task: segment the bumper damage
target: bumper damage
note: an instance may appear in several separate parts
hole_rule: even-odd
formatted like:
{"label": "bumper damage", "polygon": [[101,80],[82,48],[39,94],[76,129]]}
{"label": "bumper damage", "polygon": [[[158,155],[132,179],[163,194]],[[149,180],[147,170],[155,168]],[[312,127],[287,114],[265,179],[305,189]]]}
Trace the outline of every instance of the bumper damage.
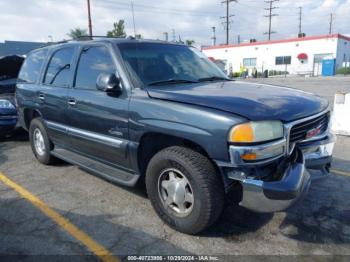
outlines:
{"label": "bumper damage", "polygon": [[297,161],[289,166],[283,175],[281,181],[265,182],[261,180],[247,179],[242,180],[241,182],[243,189],[243,196],[240,205],[256,212],[274,212],[284,210],[286,209],[302,198],[308,191],[311,181],[310,176],[305,167],[305,161],[302,153],[298,152]]}
{"label": "bumper damage", "polygon": [[[320,140],[301,143],[296,146],[294,152],[294,157],[286,160],[287,164],[277,179],[269,180],[252,177],[245,174],[244,169],[239,168],[232,172],[227,173],[229,178],[238,181],[242,186],[242,199],[240,205],[250,210],[257,212],[265,213],[281,211],[290,207],[295,203],[303,198],[307,193],[311,183],[311,176],[307,169],[315,169],[320,170],[325,174],[329,174],[329,169],[332,159],[332,154],[335,141],[335,136],[329,133],[326,137]],[[255,167],[258,171],[264,173],[263,168]]]}

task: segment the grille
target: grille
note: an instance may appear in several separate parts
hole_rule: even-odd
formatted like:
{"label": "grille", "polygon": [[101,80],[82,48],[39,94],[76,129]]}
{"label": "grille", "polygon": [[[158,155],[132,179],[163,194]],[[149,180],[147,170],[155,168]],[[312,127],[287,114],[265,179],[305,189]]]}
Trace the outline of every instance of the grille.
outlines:
{"label": "grille", "polygon": [[293,143],[301,141],[307,139],[307,133],[312,130],[318,128],[320,128],[320,134],[324,133],[327,130],[330,117],[330,113],[329,112],[318,117],[298,124],[292,127],[291,131],[290,132],[290,143]]}

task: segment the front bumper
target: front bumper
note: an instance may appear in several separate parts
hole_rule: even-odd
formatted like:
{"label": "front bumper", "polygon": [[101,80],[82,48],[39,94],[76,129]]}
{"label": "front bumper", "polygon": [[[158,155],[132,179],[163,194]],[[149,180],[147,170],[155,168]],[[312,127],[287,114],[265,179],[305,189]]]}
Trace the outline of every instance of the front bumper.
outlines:
{"label": "front bumper", "polygon": [[331,163],[332,159],[332,155],[334,147],[336,140],[336,136],[330,133],[329,132],[328,136],[321,140],[304,143],[299,144],[298,146],[303,152],[305,158],[305,162],[306,168],[311,169],[322,170],[329,167]]}
{"label": "front bumper", "polygon": [[296,161],[287,168],[284,173],[280,181],[265,182],[261,180],[249,179],[244,179],[241,181],[243,192],[242,200],[239,204],[242,206],[256,212],[274,212],[284,210],[293,205],[297,201],[301,199],[308,191],[311,181],[309,173],[305,170],[305,162],[303,154],[300,150],[296,153],[298,154]]}
{"label": "front bumper", "polygon": [[[296,154],[295,157],[285,158],[283,157],[273,162],[286,161],[286,166],[283,170],[278,179],[271,181],[264,181],[258,177],[249,176],[247,170],[258,170],[257,173],[264,173],[264,166],[258,165],[254,166],[250,164],[245,167],[239,167],[232,165],[231,171],[227,172],[228,178],[238,181],[243,186],[242,199],[239,205],[256,212],[275,212],[284,210],[291,206],[296,202],[301,199],[307,194],[311,181],[311,177],[307,169],[319,169],[324,173],[329,174],[328,170],[332,160],[332,154],[335,141],[335,136],[331,134],[327,134],[323,139],[296,144],[292,155]],[[273,163],[269,163],[268,166],[271,165],[271,170],[275,167]]]}
{"label": "front bumper", "polygon": [[10,132],[14,129],[15,129],[17,122],[17,116],[0,116],[0,133],[5,133]]}

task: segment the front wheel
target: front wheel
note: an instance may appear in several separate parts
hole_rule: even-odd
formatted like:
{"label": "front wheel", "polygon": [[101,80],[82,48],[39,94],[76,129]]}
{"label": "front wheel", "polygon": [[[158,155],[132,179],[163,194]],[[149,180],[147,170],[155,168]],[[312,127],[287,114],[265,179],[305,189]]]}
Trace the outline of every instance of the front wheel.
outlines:
{"label": "front wheel", "polygon": [[182,147],[174,146],[165,149],[157,153],[151,160],[148,166],[146,174],[146,182],[147,192],[153,207],[162,220],[175,229],[184,233],[193,234],[198,233],[208,227],[215,222],[222,212],[224,204],[224,186],[218,173],[212,163],[203,155],[190,149]]}

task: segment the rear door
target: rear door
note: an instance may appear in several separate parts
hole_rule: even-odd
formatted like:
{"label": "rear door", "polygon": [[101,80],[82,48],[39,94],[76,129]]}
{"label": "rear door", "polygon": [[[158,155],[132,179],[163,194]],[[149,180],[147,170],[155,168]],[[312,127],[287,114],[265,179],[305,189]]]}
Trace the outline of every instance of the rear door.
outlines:
{"label": "rear door", "polygon": [[48,128],[49,134],[54,143],[60,145],[65,146],[69,145],[69,140],[67,134],[68,117],[67,116],[67,103],[68,89],[71,87],[73,78],[73,70],[72,66],[76,48],[75,46],[69,45],[55,50],[52,52],[43,75],[41,87],[37,95],[41,104],[41,112]]}
{"label": "rear door", "polygon": [[127,92],[123,92],[119,97],[112,96],[102,91],[96,89],[96,82],[99,74],[106,73],[117,74],[116,65],[116,60],[113,56],[112,50],[109,45],[99,44],[92,44],[94,45],[84,46],[80,51],[79,57],[76,70],[76,74],[73,88],[69,90],[69,102],[68,113],[70,129],[71,144],[74,150],[100,161],[120,167],[129,168],[129,162],[127,158],[128,134],[128,102],[129,100]]}

